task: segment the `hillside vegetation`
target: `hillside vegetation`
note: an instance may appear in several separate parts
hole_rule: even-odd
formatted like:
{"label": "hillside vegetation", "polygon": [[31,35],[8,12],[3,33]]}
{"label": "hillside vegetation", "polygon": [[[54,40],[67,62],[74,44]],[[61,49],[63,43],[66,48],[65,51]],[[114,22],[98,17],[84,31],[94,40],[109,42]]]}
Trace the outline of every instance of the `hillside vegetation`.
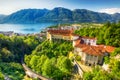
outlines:
{"label": "hillside vegetation", "polygon": [[107,23],[100,27],[90,27],[92,28],[88,27],[85,27],[79,30],[76,30],[75,33],[80,35],[83,36],[96,37],[97,39],[97,43],[99,44],[112,45],[110,46],[120,47],[120,22],[116,23],[112,23],[108,22]]}
{"label": "hillside vegetation", "polygon": [[99,67],[100,66],[94,68],[92,72],[87,72],[85,73],[83,78],[85,79],[83,80],[120,80],[120,22],[116,23],[114,23],[106,22],[108,23],[104,24],[104,26],[97,28],[99,27],[94,28],[96,27],[90,28],[86,27],[79,30],[76,30],[75,33],[80,35],[83,36],[96,37],[97,39],[97,43],[99,44],[110,45],[115,47],[117,48],[113,51],[115,52],[110,53],[110,56],[109,57],[105,57],[104,62],[109,65],[109,70],[107,71],[101,69],[103,68]]}
{"label": "hillside vegetation", "polygon": [[29,36],[25,37],[21,36],[13,36],[11,37],[2,35],[1,33],[0,36],[0,80],[4,80],[4,75],[8,76],[9,77],[13,80],[21,80],[23,79],[25,75],[22,65],[20,64],[21,60],[21,59],[24,55],[25,54],[30,54],[35,47],[40,43],[39,39],[38,39],[34,36]]}
{"label": "hillside vegetation", "polygon": [[72,69],[72,65],[71,61],[68,57],[68,53],[73,49],[72,46],[73,45],[69,42],[64,41],[60,42],[53,42],[46,41],[42,42],[40,45],[39,44],[36,48],[32,53],[31,55],[27,55],[25,56],[25,60],[26,64],[30,67],[35,71],[38,73],[50,78],[54,79],[55,80],[63,80],[61,79],[69,80],[71,75]]}
{"label": "hillside vegetation", "polygon": [[64,23],[68,22],[66,23],[77,22],[96,22],[100,23],[108,21],[115,22],[120,20],[120,14],[118,13],[110,15],[110,14],[96,12],[84,9],[78,9],[72,10],[60,7],[57,7],[51,10],[45,9],[24,9],[11,14],[7,16],[1,16],[0,23],[22,23],[20,24],[27,23],[33,23],[48,22],[59,22]]}

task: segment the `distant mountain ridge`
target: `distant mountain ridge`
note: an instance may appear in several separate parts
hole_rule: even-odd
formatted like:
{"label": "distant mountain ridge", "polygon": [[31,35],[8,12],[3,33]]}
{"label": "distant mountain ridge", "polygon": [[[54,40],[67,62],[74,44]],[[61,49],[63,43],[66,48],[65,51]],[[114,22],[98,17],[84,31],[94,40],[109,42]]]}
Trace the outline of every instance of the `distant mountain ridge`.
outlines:
{"label": "distant mountain ridge", "polygon": [[96,12],[84,9],[78,9],[72,10],[60,7],[57,7],[51,10],[45,9],[24,9],[11,14],[7,16],[4,16],[4,18],[1,14],[0,17],[0,23],[33,23],[48,22],[103,22],[108,21],[115,22],[120,20],[120,15],[119,13],[113,14],[109,14]]}
{"label": "distant mountain ridge", "polygon": [[0,21],[4,19],[6,16],[7,15],[0,14]]}

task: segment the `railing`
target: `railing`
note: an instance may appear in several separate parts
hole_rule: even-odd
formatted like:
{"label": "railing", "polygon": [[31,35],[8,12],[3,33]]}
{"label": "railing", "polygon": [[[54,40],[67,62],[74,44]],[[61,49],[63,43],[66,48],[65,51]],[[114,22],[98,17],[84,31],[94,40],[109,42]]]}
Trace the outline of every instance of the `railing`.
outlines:
{"label": "railing", "polygon": [[51,80],[53,79],[47,78],[33,71],[24,64],[26,63],[22,63],[22,65],[25,71],[28,76],[34,78],[38,78],[42,80]]}
{"label": "railing", "polygon": [[27,75],[32,78],[39,78],[41,80],[54,80],[52,79],[44,77],[46,76],[42,76],[42,75],[37,73],[33,71],[28,67],[26,65],[23,60],[23,57],[21,60],[21,63],[25,71],[26,75]]}
{"label": "railing", "polygon": [[78,73],[79,73],[82,78],[83,76],[83,74],[84,72],[80,66],[77,62],[78,61],[74,60],[74,64],[76,64],[78,69]]}

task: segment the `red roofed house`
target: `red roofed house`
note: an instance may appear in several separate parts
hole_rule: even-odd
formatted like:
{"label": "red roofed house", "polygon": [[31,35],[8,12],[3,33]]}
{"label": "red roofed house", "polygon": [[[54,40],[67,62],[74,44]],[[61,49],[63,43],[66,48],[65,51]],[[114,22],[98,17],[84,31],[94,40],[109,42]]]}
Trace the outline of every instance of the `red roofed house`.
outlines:
{"label": "red roofed house", "polygon": [[51,41],[53,39],[65,40],[69,40],[72,41],[74,39],[78,38],[80,36],[75,36],[77,35],[73,34],[73,30],[71,29],[72,30],[62,29],[54,29],[52,30],[53,29],[47,31],[47,39]]}
{"label": "red roofed house", "polygon": [[93,41],[92,40],[91,38],[91,43],[89,44],[88,44],[90,40],[88,40],[88,41],[84,39],[83,41],[83,38],[80,39],[78,39],[73,41],[74,45],[73,44],[74,48],[74,53],[78,55],[79,56],[81,56],[81,60],[84,64],[89,65],[94,65],[101,64],[99,65],[103,64],[103,60],[104,56],[110,55],[108,54],[113,51],[114,51],[114,47],[110,46],[98,45],[95,44],[97,43],[93,43],[97,41],[95,40],[97,39],[92,39],[94,40],[96,41]]}

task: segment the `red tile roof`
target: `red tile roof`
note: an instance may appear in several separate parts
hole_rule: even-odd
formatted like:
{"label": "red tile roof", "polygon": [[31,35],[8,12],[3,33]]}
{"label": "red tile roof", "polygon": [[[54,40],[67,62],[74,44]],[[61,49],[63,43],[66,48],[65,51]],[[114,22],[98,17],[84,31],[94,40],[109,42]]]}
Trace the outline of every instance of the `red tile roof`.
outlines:
{"label": "red tile roof", "polygon": [[57,30],[49,30],[47,31],[51,33],[49,34],[54,34],[61,35],[68,36],[72,35],[73,31],[74,30],[66,30],[61,29]]}
{"label": "red tile roof", "polygon": [[103,55],[104,52],[109,52],[109,53],[113,51],[114,51],[115,47],[109,46],[100,45],[94,46],[83,44],[79,44],[74,47],[78,47],[82,49],[82,51],[88,54],[97,56],[102,55]]}
{"label": "red tile roof", "polygon": [[106,45],[105,50],[110,53],[114,51],[115,49],[116,48],[111,46],[107,46]]}
{"label": "red tile roof", "polygon": [[96,45],[99,47],[103,49],[104,47],[104,51],[111,53],[112,52],[115,50],[115,47],[111,46],[100,45]]}
{"label": "red tile roof", "polygon": [[101,50],[95,46],[92,46],[84,44],[80,44],[75,46],[78,47],[82,49],[82,51],[88,54],[97,56],[102,55],[103,55]]}
{"label": "red tile roof", "polygon": [[73,36],[80,36],[80,35],[72,33]]}

